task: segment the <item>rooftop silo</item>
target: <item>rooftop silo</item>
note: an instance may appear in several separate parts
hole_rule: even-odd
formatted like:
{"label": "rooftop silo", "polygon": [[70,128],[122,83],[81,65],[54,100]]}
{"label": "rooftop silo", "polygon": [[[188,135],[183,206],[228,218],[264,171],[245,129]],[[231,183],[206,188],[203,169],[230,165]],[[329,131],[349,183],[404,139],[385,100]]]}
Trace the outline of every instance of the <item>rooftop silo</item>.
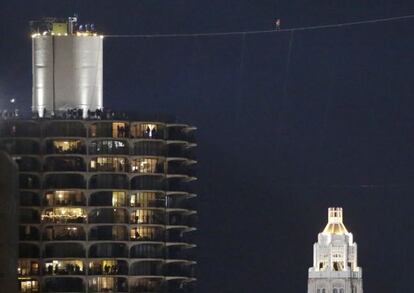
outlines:
{"label": "rooftop silo", "polygon": [[31,23],[32,35],[32,61],[33,79],[32,110],[42,116],[46,113],[54,113],[76,108],[82,109],[85,117],[88,109],[93,110],[103,108],[103,37],[95,32],[94,25],[78,25],[76,17],[65,19],[47,18]]}

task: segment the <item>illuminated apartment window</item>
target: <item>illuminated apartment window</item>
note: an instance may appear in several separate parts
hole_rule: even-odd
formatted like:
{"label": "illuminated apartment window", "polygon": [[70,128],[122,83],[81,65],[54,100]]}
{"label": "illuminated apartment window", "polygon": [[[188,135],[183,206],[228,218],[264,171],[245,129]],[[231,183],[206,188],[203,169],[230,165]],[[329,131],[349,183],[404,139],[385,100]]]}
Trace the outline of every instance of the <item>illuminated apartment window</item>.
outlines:
{"label": "illuminated apartment window", "polygon": [[163,235],[162,230],[157,227],[144,227],[141,226],[137,227],[131,228],[130,232],[130,236],[131,240],[142,241],[163,241],[162,237]]}
{"label": "illuminated apartment window", "polygon": [[159,211],[150,210],[146,209],[142,209],[134,211],[131,214],[131,223],[140,224],[163,224],[163,213]]}
{"label": "illuminated apartment window", "polygon": [[135,138],[162,138],[161,132],[161,128],[157,124],[147,123],[142,123],[138,124],[134,124],[131,128],[131,136]]}
{"label": "illuminated apartment window", "polygon": [[79,140],[54,140],[53,143],[53,152],[56,153],[62,154],[69,153],[79,153],[83,151],[82,144],[83,143]]}
{"label": "illuminated apartment window", "polygon": [[137,173],[159,173],[163,172],[162,167],[160,160],[153,158],[139,158],[131,161],[131,171]]}
{"label": "illuminated apartment window", "polygon": [[39,292],[39,284],[37,280],[20,280],[20,292],[22,293],[26,293]]}
{"label": "illuminated apartment window", "polygon": [[116,288],[115,283],[115,278],[113,277],[94,277],[96,278],[89,279],[89,287],[90,291],[97,292],[112,292],[117,289]]}
{"label": "illuminated apartment window", "polygon": [[89,267],[88,271],[90,275],[113,275],[126,274],[127,272],[127,265],[125,261],[120,261],[111,259],[109,260],[98,260],[92,261],[89,263]]}
{"label": "illuminated apartment window", "polygon": [[158,193],[154,192],[138,192],[130,195],[130,206],[133,207],[164,207],[165,205],[165,199],[163,195],[163,194]]}
{"label": "illuminated apartment window", "polygon": [[19,260],[18,263],[18,275],[21,276],[38,275],[39,273],[39,266],[38,262],[29,260]]}
{"label": "illuminated apartment window", "polygon": [[71,190],[67,191],[63,190],[58,190],[56,191],[51,191],[46,193],[45,196],[45,204],[48,206],[60,205],[64,206],[71,205],[84,205],[85,201],[83,193],[79,191],[75,191]]}
{"label": "illuminated apartment window", "polygon": [[81,227],[73,226],[66,226],[61,225],[57,226],[51,226],[44,228],[43,236],[43,240],[50,240],[48,241],[55,240],[85,240],[85,234],[82,228]]}
{"label": "illuminated apartment window", "polygon": [[90,167],[91,171],[99,171],[118,172],[125,172],[126,170],[126,159],[121,157],[96,157],[98,158],[93,158],[90,162]]}
{"label": "illuminated apartment window", "polygon": [[121,137],[129,137],[129,130],[127,124],[122,122],[115,122],[113,123],[112,124],[112,137],[118,138]]}
{"label": "illuminated apartment window", "polygon": [[80,260],[53,260],[45,262],[45,273],[49,275],[58,275],[77,274],[83,274],[84,270],[83,269],[83,262]]}
{"label": "illuminated apartment window", "polygon": [[126,197],[125,192],[113,192],[112,195],[112,206],[116,207],[125,206],[126,201]]}
{"label": "illuminated apartment window", "polygon": [[55,208],[51,209],[46,209],[43,213],[41,217],[42,221],[42,223],[54,223],[58,224],[67,223],[84,223],[86,219],[86,213],[84,209],[80,208]]}

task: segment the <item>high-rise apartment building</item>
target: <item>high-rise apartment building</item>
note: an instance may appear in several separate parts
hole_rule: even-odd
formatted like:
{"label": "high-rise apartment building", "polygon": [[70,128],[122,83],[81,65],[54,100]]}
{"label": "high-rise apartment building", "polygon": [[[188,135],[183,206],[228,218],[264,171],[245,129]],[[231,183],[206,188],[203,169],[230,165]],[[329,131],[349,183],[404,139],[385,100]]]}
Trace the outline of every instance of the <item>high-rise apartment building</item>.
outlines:
{"label": "high-rise apartment building", "polygon": [[313,266],[309,268],[308,293],[363,293],[362,280],[362,269],[358,267],[357,248],[357,244],[353,241],[353,237],[352,233],[348,232],[343,222],[343,212],[342,208],[329,208],[328,213],[328,223],[323,232],[318,234],[318,242],[314,244],[314,255]]}
{"label": "high-rise apartment building", "polygon": [[102,108],[102,37],[96,33],[93,25],[78,25],[76,18],[66,20],[48,19],[32,23],[33,57],[33,94],[32,117],[27,119],[19,112],[3,112],[0,124],[0,144],[19,165],[20,203],[19,240],[19,259],[18,268],[20,292],[193,292],[195,285],[194,234],[197,215],[194,206],[195,195],[192,184],[195,180],[194,127],[157,116],[147,117],[109,111]]}

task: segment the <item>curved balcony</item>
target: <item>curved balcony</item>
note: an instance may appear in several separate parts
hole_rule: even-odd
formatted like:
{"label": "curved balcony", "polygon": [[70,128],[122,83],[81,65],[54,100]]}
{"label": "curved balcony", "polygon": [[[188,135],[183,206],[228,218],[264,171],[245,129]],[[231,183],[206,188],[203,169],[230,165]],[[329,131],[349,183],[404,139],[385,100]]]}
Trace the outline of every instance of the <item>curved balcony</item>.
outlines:
{"label": "curved balcony", "polygon": [[165,213],[163,210],[155,209],[148,209],[144,208],[146,209],[139,209],[132,211],[131,212],[130,219],[130,223],[133,224],[153,224],[164,225],[166,221]]}
{"label": "curved balcony", "polygon": [[195,210],[195,206],[194,197],[189,197],[188,195],[184,194],[176,194],[178,195],[168,196],[167,201],[167,208],[172,209],[184,209]]}
{"label": "curved balcony", "polygon": [[0,125],[0,137],[39,137],[40,135],[40,128],[39,124],[33,122],[27,121],[21,121],[15,120],[13,121],[3,121]]}
{"label": "curved balcony", "polygon": [[44,170],[47,172],[67,172],[69,171],[82,172],[86,171],[86,165],[82,157],[69,156],[65,156],[63,157],[47,157],[45,160],[44,166]]}
{"label": "curved balcony", "polygon": [[85,273],[84,265],[82,260],[78,260],[74,259],[76,260],[49,260],[45,261],[44,270],[44,275],[54,275],[52,276],[61,275],[84,275]]}
{"label": "curved balcony", "polygon": [[89,288],[88,292],[95,292],[128,292],[128,285],[127,278],[119,277],[93,277],[89,279]]}
{"label": "curved balcony", "polygon": [[38,245],[31,243],[19,243],[19,258],[39,258],[40,254],[40,250],[38,246]]}
{"label": "curved balcony", "polygon": [[17,165],[20,172],[36,172],[40,171],[40,163],[38,159],[34,157],[29,157],[25,156],[23,157],[17,156],[19,157],[13,157],[13,158]]}
{"label": "curved balcony", "polygon": [[130,252],[130,257],[133,258],[150,258],[154,259],[157,258],[161,258],[159,259],[165,258],[165,254],[164,245],[162,244],[139,244],[131,247]]}
{"label": "curved balcony", "polygon": [[155,123],[146,122],[142,123],[133,123],[131,124],[130,133],[131,138],[137,138],[156,139],[164,139],[165,137],[165,127],[163,124]]}
{"label": "curved balcony", "polygon": [[89,183],[89,187],[92,189],[128,189],[129,185],[127,176],[122,174],[98,174],[92,176]]}
{"label": "curved balcony", "polygon": [[183,226],[196,227],[197,215],[195,212],[186,210],[172,210],[174,211],[169,211],[167,215],[168,217],[168,225]]}
{"label": "curved balcony", "polygon": [[19,240],[22,241],[37,241],[41,238],[40,237],[39,229],[36,227],[28,225],[20,225],[19,228]]}
{"label": "curved balcony", "polygon": [[35,276],[40,274],[40,269],[39,262],[35,260],[21,259],[17,261],[19,262],[18,263],[17,272],[19,277],[31,276]]}
{"label": "curved balcony", "polygon": [[21,191],[20,194],[20,206],[24,207],[25,206],[40,206],[40,195],[34,192],[25,191]]}
{"label": "curved balcony", "polygon": [[44,279],[43,289],[42,292],[75,292],[77,293],[82,292],[86,292],[84,282],[82,278],[80,277],[49,277]]}
{"label": "curved balcony", "polygon": [[180,244],[178,245],[171,245],[167,246],[166,251],[167,258],[171,260],[172,259],[179,260],[177,259],[186,260],[193,259],[194,257],[194,250],[192,246],[185,244]]}
{"label": "curved balcony", "polygon": [[171,158],[187,158],[187,153],[188,155],[189,150],[188,146],[185,144],[173,143],[169,143],[168,146],[168,157]]}
{"label": "curved balcony", "polygon": [[[151,277],[149,278],[142,277],[138,277],[140,278],[132,278],[130,281],[130,292],[133,293],[139,293],[143,292],[150,293],[161,292],[165,292],[165,284],[162,278],[155,278]],[[169,291],[172,292],[174,291]]]}
{"label": "curved balcony", "polygon": [[168,292],[196,292],[195,284],[195,280],[193,279],[189,279],[185,277],[180,277],[182,278],[172,278],[168,280],[167,281],[166,287],[168,288]]}
{"label": "curved balcony", "polygon": [[95,140],[89,143],[89,154],[116,155],[126,155],[129,153],[128,142],[123,140]]}
{"label": "curved balcony", "polygon": [[164,190],[165,188],[165,180],[163,175],[138,175],[140,176],[136,176],[131,179],[131,189],[138,190]]}
{"label": "curved balcony", "polygon": [[126,226],[108,225],[103,226],[99,225],[101,226],[95,226],[90,228],[89,235],[89,241],[127,241],[128,239],[128,232]]}
{"label": "curved balcony", "polygon": [[39,189],[40,187],[40,181],[38,176],[33,174],[19,174],[19,187],[22,189]]}
{"label": "curved balcony", "polygon": [[47,226],[43,229],[43,233],[42,237],[43,241],[82,241],[86,240],[86,234],[84,229],[82,226],[74,225],[59,225],[55,226]]}
{"label": "curved balcony", "polygon": [[168,178],[167,183],[168,187],[168,191],[175,192],[180,192],[193,193],[193,187],[190,183],[192,182],[185,179],[187,178],[177,177],[170,177],[172,178]]}
{"label": "curved balcony", "polygon": [[161,242],[165,241],[165,231],[163,227],[156,226],[140,225],[136,227],[131,227],[130,232],[130,240],[135,241],[154,241]]}
{"label": "curved balcony", "polygon": [[139,261],[133,262],[130,266],[130,275],[135,276],[162,276],[163,274],[163,268],[164,262],[161,260],[141,260],[143,261]]}
{"label": "curved balcony", "polygon": [[188,161],[184,160],[173,160],[168,162],[168,174],[171,175],[181,175],[185,176],[194,177],[195,175],[193,164],[188,164]]}
{"label": "curved balcony", "polygon": [[123,243],[97,243],[90,246],[88,256],[91,258],[126,258],[128,255],[127,245]]}
{"label": "curved balcony", "polygon": [[44,196],[43,205],[52,207],[53,206],[85,206],[86,204],[86,199],[84,193],[80,191],[76,190],[56,190],[52,191],[47,191]]}
{"label": "curved balcony", "polygon": [[165,207],[166,203],[165,197],[164,193],[160,192],[135,192],[130,195],[130,205],[131,207],[152,208],[161,208]]}
{"label": "curved balcony", "polygon": [[181,141],[186,141],[193,142],[194,140],[193,132],[192,131],[188,131],[189,127],[185,125],[170,125],[172,126],[168,126],[168,140]]}
{"label": "curved balcony", "polygon": [[19,222],[23,224],[35,224],[40,223],[40,214],[38,210],[37,209],[25,208],[20,208],[19,213]]}
{"label": "curved balcony", "polygon": [[195,242],[193,238],[194,238],[192,230],[182,226],[178,226],[176,227],[171,227],[167,229],[166,238],[167,238],[167,242],[174,243],[193,243]]}
{"label": "curved balcony", "polygon": [[123,260],[119,260],[109,259],[107,260],[94,260],[89,262],[88,276],[89,275],[128,275],[128,263]]}
{"label": "curved balcony", "polygon": [[46,153],[49,154],[58,154],[62,155],[73,154],[86,154],[86,148],[85,144],[83,140],[77,139],[58,139],[50,140],[50,139],[46,141]]}
{"label": "curved balcony", "polygon": [[19,292],[30,293],[40,292],[40,287],[39,282],[37,279],[31,278],[26,278],[22,279],[19,279],[18,282]]}
{"label": "curved balcony", "polygon": [[183,158],[193,160],[195,160],[195,156],[193,148],[188,145],[189,144],[177,143],[169,143],[168,146],[168,157],[173,158]]}
{"label": "curved balcony", "polygon": [[74,174],[68,173],[70,174],[49,174],[45,176],[44,187],[44,189],[84,189],[86,186],[86,182],[82,174]]}
{"label": "curved balcony", "polygon": [[80,243],[61,243],[57,242],[55,243],[46,243],[44,247],[43,256],[45,258],[84,258],[86,255],[85,250],[82,244]]}
{"label": "curved balcony", "polygon": [[91,158],[89,166],[89,170],[92,172],[128,172],[128,162],[126,158],[124,157],[102,156],[98,157]]}
{"label": "curved balcony", "polygon": [[65,120],[67,121],[52,121],[46,124],[45,126],[44,133],[45,137],[86,137],[86,129],[82,122],[76,121],[69,121]]}
{"label": "curved balcony", "polygon": [[144,141],[138,141],[133,144],[133,155],[148,156],[165,156],[167,147],[165,142],[163,141],[153,141],[148,140]]}
{"label": "curved balcony", "polygon": [[128,223],[128,213],[125,209],[121,208],[100,208],[90,211],[89,216],[89,223]]}
{"label": "curved balcony", "polygon": [[82,208],[62,207],[60,208],[49,208],[44,210],[42,214],[41,219],[42,223],[64,224],[71,223],[86,223],[86,210]]}
{"label": "curved balcony", "polygon": [[38,155],[40,151],[40,147],[38,142],[34,140],[28,139],[5,139],[0,141],[0,147],[2,147],[8,154],[13,155]]}
{"label": "curved balcony", "polygon": [[192,262],[182,261],[173,261],[171,262],[167,262],[164,267],[165,273],[166,276],[177,277],[185,277],[192,278],[195,276],[195,272],[194,265]]}
{"label": "curved balcony", "polygon": [[89,202],[89,206],[104,206],[121,207],[126,206],[127,202],[127,197],[126,192],[122,191],[97,191],[99,192],[92,193],[90,196]]}

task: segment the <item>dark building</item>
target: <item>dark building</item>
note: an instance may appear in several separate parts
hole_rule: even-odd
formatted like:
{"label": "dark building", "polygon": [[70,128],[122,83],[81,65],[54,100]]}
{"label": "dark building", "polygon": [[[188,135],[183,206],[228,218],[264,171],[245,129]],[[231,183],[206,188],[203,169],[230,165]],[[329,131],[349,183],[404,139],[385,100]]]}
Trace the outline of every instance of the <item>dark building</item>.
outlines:
{"label": "dark building", "polygon": [[[20,292],[193,292],[195,285],[195,263],[192,251],[195,246],[193,239],[197,214],[194,207],[195,194],[192,185],[196,179],[193,168],[196,162],[193,151],[196,146],[193,134],[195,127],[156,117],[148,119],[94,108],[102,94],[94,92],[90,96],[91,88],[87,83],[81,85],[73,92],[83,96],[67,101],[68,90],[62,86],[64,80],[72,80],[72,88],[79,72],[71,69],[65,74],[55,75],[55,65],[51,67],[53,79],[45,78],[48,74],[40,64],[56,64],[57,50],[76,59],[73,63],[81,63],[86,56],[78,53],[89,48],[89,36],[97,57],[102,54],[102,46],[96,48],[96,32],[75,30],[74,19],[70,18],[68,22],[50,19],[37,25],[37,32],[33,35],[34,61],[34,101],[32,118],[24,119],[21,114],[4,112],[0,124],[0,144],[19,165],[20,205],[19,244],[19,261],[18,265]],[[82,74],[89,81],[94,76],[102,78],[100,65],[94,66],[85,65],[86,70]],[[50,83],[59,83],[62,88],[49,91]],[[95,90],[102,91],[101,81]],[[46,30],[39,32],[40,26]]]}
{"label": "dark building", "polygon": [[17,203],[18,199],[18,181],[17,166],[5,152],[1,151],[0,154],[0,234],[0,283],[2,288],[1,291],[10,293],[17,292],[17,278],[16,269],[18,254],[17,246],[18,244],[18,207]]}

